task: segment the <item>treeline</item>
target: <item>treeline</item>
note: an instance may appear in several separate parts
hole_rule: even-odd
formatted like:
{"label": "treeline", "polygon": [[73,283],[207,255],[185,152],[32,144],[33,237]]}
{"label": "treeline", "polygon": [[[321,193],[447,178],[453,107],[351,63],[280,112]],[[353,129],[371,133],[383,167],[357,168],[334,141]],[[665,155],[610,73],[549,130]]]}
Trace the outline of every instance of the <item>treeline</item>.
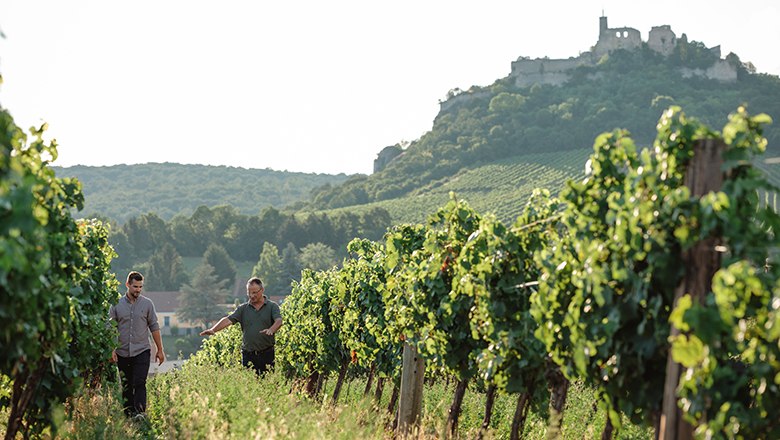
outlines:
{"label": "treeline", "polygon": [[133,165],[53,167],[59,177],[75,177],[81,182],[85,198],[84,209],[76,216],[101,216],[120,223],[149,212],[153,212],[166,221],[177,215],[191,215],[198,206],[232,205],[245,215],[255,215],[264,208],[270,206],[280,209],[309,198],[312,189],[325,185],[338,185],[349,177],[345,174],[333,175],[221,166],[191,165],[172,163],[149,163]]}
{"label": "treeline", "polygon": [[212,266],[220,280],[225,280],[231,289],[236,276],[247,278],[251,274],[236,274],[234,262],[258,262],[264,250],[267,258],[275,252],[276,257],[287,262],[286,268],[270,273],[263,272],[279,265],[269,264],[261,266],[259,276],[279,280],[275,292],[289,292],[290,281],[300,277],[300,269],[304,267],[314,268],[329,267],[338,263],[340,254],[336,250],[344,249],[347,242],[354,237],[373,239],[381,237],[391,223],[390,215],[385,209],[377,208],[358,214],[346,212],[334,214],[309,213],[303,214],[286,213],[269,206],[257,215],[245,215],[233,206],[199,207],[190,216],[178,215],[167,222],[153,212],[131,218],[122,225],[114,226],[109,240],[119,256],[111,264],[120,279],[130,269],[143,269],[147,273],[147,290],[178,290],[186,280],[181,262],[181,257],[199,257]]}
{"label": "treeline", "polygon": [[[595,66],[581,66],[573,71],[571,79],[562,86],[540,85],[517,87],[511,77],[504,78],[487,87],[474,87],[453,96],[449,107],[438,115],[431,130],[405,148],[396,145],[397,156],[384,169],[369,176],[352,176],[340,186],[328,185],[314,190],[312,205],[318,208],[332,208],[356,205],[400,197],[465,169],[513,156],[531,153],[589,148],[598,134],[606,128],[626,128],[639,145],[650,145],[655,135],[653,127],[661,112],[671,105],[678,105],[695,114],[705,123],[716,126],[724,124],[723,116],[743,103],[750,103],[750,112],[780,116],[780,77],[755,73],[752,66],[743,64],[735,54],[729,54],[726,59],[738,68],[738,80],[731,84],[696,76],[683,78],[680,67],[699,68],[710,65],[717,57],[698,42],[682,42],[673,56],[664,57],[646,47],[636,51],[619,50],[611,53]],[[765,128],[770,154],[780,153],[780,126]]]}

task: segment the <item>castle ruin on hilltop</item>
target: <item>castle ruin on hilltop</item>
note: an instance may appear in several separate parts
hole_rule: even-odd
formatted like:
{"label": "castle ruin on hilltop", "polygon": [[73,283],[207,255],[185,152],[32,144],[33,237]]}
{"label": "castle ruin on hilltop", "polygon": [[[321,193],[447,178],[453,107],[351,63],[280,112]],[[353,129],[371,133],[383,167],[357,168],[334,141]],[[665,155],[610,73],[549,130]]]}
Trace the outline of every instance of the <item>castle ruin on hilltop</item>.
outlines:
{"label": "castle ruin on hilltop", "polygon": [[[572,70],[580,66],[594,66],[612,51],[623,49],[631,51],[642,49],[643,42],[639,31],[631,27],[609,28],[606,15],[599,18],[599,39],[590,51],[582,53],[578,56],[564,59],[537,58],[532,60],[522,56],[511,63],[511,72],[508,77],[519,87],[527,87],[538,84],[562,85],[570,79]],[[721,58],[721,50],[719,45],[707,49],[717,57],[716,61],[706,69],[685,67],[680,68],[680,72],[683,77],[698,76],[725,82],[735,82],[737,78],[737,66],[726,60]],[[678,39],[669,25],[652,26],[646,43],[648,48],[664,56],[671,56],[679,43],[688,43],[685,33]],[[473,87],[468,90],[452,89],[446,99],[440,101],[440,115],[457,105],[476,99],[490,96],[492,92],[486,88]],[[385,147],[378,155],[374,163],[374,173],[380,171],[397,157],[403,154],[404,150],[397,145]]]}
{"label": "castle ruin on hilltop", "polygon": [[[631,27],[609,28],[606,15],[599,18],[599,39],[590,51],[568,59],[551,59],[545,58],[531,60],[523,56],[512,62],[510,77],[514,78],[516,86],[523,87],[538,83],[543,84],[561,85],[568,80],[572,69],[582,65],[590,66],[595,65],[606,55],[618,49],[637,50],[641,48],[643,42],[639,31]],[[682,68],[683,77],[700,76],[726,82],[737,81],[737,68],[721,58],[720,45],[708,49],[718,56],[718,61],[706,69],[700,69]],[[649,33],[647,44],[650,49],[665,56],[669,56],[673,53],[678,42],[677,37],[669,25],[653,26]],[[684,33],[681,42],[687,42]]]}
{"label": "castle ruin on hilltop", "polygon": [[[639,30],[629,27],[609,28],[606,15],[599,18],[599,39],[590,51],[582,53],[578,56],[565,59],[538,58],[533,60],[522,56],[511,63],[511,72],[509,76],[518,87],[527,87],[536,84],[562,85],[569,80],[572,70],[580,66],[595,66],[606,55],[613,51],[621,49],[630,50],[639,50],[643,43]],[[737,67],[721,57],[720,45],[708,49],[717,56],[718,60],[706,69],[682,67],[680,70],[683,77],[699,76],[725,82],[735,82],[737,78]],[[669,25],[652,26],[646,43],[648,48],[664,56],[672,55],[678,43],[687,43],[687,38],[684,33],[679,40]],[[465,91],[453,89],[446,100],[440,101],[440,112],[446,111],[455,105],[490,94],[487,90]]]}

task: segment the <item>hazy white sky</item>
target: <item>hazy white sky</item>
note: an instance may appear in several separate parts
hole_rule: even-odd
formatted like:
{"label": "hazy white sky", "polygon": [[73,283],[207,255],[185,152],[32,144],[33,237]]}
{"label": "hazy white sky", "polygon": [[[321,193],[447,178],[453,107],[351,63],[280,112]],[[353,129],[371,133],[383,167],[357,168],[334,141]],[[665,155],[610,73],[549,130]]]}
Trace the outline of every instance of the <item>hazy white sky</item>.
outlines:
{"label": "hazy white sky", "polygon": [[760,72],[780,75],[780,1],[578,0],[563,1],[479,0],[307,1],[94,0],[1,0],[0,5],[0,72],[3,76],[0,102],[23,128],[49,122],[49,134],[60,143],[58,165],[103,165],[163,162],[221,165],[321,173],[370,173],[377,154],[384,146],[416,139],[431,128],[439,103],[450,89],[489,84],[510,73],[510,63],[520,56],[566,58],[588,50],[597,41],[599,18],[603,9],[611,27],[636,27],[645,41],[651,26],[669,24],[674,32],[710,46],[721,45],[723,56],[733,51],[744,61],[752,61]]}

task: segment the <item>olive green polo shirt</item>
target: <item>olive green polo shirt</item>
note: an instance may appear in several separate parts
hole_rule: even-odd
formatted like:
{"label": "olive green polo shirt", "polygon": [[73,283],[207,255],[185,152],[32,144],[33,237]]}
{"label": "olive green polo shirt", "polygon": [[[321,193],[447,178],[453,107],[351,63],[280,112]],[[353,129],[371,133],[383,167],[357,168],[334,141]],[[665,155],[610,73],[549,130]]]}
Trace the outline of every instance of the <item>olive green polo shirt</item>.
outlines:
{"label": "olive green polo shirt", "polygon": [[248,302],[242,304],[233,312],[227,317],[233,324],[238,323],[241,325],[242,333],[242,350],[253,351],[263,351],[274,346],[275,337],[260,333],[263,330],[270,328],[277,319],[281,319],[281,313],[278,304],[270,300],[264,294],[264,304],[259,310],[254,307]]}

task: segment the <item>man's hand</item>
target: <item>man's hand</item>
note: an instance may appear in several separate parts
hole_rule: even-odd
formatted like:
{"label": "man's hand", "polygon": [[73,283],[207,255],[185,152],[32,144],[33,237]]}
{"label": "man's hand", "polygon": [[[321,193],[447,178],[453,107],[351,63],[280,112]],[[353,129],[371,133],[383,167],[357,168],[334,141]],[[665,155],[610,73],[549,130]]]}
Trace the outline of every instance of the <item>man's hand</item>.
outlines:
{"label": "man's hand", "polygon": [[266,329],[262,330],[261,329],[260,333],[263,334],[270,336],[273,336],[274,334],[274,332],[269,328]]}
{"label": "man's hand", "polygon": [[116,363],[118,362],[118,358],[115,350],[112,350],[112,352],[110,360],[111,363]]}
{"label": "man's hand", "polygon": [[165,360],[165,355],[163,351],[164,350],[157,350],[156,357],[156,358],[158,361],[158,366],[162,364]]}
{"label": "man's hand", "polygon": [[199,333],[200,336],[207,336],[214,335],[216,332],[214,330],[210,329],[206,329]]}

